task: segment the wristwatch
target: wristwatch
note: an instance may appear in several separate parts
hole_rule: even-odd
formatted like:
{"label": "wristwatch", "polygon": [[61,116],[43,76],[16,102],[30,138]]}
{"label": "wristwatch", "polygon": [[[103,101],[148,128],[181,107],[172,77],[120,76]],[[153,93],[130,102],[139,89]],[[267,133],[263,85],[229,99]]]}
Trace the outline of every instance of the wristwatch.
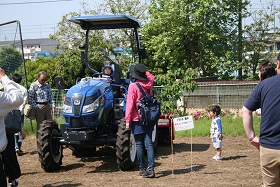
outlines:
{"label": "wristwatch", "polygon": [[252,136],[252,137],[247,140],[252,141],[255,137],[255,135]]}

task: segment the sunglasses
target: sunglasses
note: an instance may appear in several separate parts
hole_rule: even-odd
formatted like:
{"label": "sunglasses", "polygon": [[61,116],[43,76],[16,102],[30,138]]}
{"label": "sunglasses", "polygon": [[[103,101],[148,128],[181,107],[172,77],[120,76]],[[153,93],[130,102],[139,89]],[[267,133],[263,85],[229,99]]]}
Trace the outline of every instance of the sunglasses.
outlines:
{"label": "sunglasses", "polygon": [[47,79],[41,79],[41,81],[45,82]]}

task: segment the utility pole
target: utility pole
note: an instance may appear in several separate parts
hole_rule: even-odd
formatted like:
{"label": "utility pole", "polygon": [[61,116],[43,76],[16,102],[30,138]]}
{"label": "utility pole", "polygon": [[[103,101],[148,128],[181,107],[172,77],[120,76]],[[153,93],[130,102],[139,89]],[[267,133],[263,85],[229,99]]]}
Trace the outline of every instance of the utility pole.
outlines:
{"label": "utility pole", "polygon": [[242,41],[243,43],[242,38],[243,33],[242,30],[242,0],[239,1],[239,5],[238,22],[238,48],[237,48],[239,68],[238,71],[238,80],[241,81],[242,79],[242,65],[241,67],[242,61],[242,56],[243,46]]}

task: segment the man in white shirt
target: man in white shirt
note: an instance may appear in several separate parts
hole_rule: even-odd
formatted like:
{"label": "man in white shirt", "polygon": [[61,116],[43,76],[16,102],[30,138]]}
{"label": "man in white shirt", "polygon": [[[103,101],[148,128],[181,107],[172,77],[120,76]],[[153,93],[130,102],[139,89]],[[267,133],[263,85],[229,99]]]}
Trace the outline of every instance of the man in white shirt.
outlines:
{"label": "man in white shirt", "polygon": [[[4,121],[4,116],[9,112],[19,107],[23,102],[23,98],[19,85],[7,77],[4,70],[0,67],[0,81],[3,85],[4,91],[0,91],[0,153],[1,153],[5,150],[7,144],[7,140]],[[6,187],[7,185],[6,176],[4,170],[2,158],[2,153],[0,157],[0,186],[2,187]]]}

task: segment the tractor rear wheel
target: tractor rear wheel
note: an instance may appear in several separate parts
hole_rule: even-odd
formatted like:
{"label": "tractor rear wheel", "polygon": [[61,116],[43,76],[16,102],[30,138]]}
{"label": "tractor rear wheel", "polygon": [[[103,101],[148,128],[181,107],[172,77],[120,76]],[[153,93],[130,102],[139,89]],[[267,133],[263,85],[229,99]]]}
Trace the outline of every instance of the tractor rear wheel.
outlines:
{"label": "tractor rear wheel", "polygon": [[157,151],[158,141],[158,124],[155,124],[154,127],[154,129],[152,133],[152,140],[153,146],[155,153]]}
{"label": "tractor rear wheel", "polygon": [[41,167],[47,172],[52,172],[56,171],[60,169],[60,165],[62,165],[63,150],[62,146],[59,141],[60,133],[60,131],[56,122],[51,120],[45,120],[41,123],[43,124],[38,125],[39,129],[37,131],[37,149],[39,157],[39,161],[41,162]]}
{"label": "tractor rear wheel", "polygon": [[125,118],[122,118],[120,123],[118,127],[117,137],[116,148],[117,163],[120,170],[125,171],[130,169],[134,167],[136,160],[136,146],[134,136],[131,132],[130,130],[126,129],[125,123]]}

